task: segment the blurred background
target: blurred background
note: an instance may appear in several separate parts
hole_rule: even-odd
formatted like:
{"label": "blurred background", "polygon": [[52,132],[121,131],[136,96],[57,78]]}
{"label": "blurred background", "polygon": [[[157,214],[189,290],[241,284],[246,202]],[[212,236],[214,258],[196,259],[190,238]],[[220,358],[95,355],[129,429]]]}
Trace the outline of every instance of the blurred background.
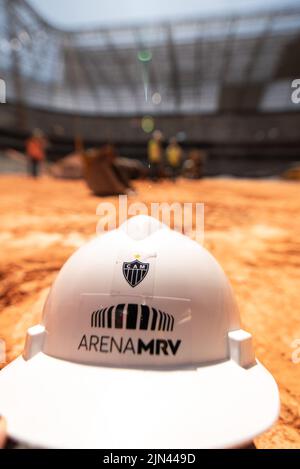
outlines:
{"label": "blurred background", "polygon": [[[299,303],[300,259],[300,92],[300,1],[258,0],[109,0],[0,0],[0,244],[0,338],[6,343],[6,361],[0,365],[4,366],[22,352],[27,328],[40,322],[44,302],[50,287],[64,262],[79,247],[94,236],[99,218],[95,211],[100,202],[112,202],[118,211],[118,194],[128,194],[128,203],[140,201],[150,207],[152,202],[205,203],[205,245],[221,263],[233,286],[240,310],[243,327],[254,336],[256,356],[272,373],[279,384],[281,399],[280,420],[271,430],[254,441],[257,448],[300,448],[300,395],[299,364],[292,359],[296,341],[300,339]],[[193,239],[196,220],[189,234]]]}
{"label": "blurred background", "polygon": [[[194,0],[168,2],[130,0],[123,4],[114,0],[108,6],[93,0],[72,2],[68,0],[0,0],[0,76],[6,83],[6,105],[0,106],[0,150],[11,148],[25,153],[24,141],[37,127],[46,134],[48,141],[48,162],[55,162],[77,149],[113,144],[117,154],[147,163],[147,145],[153,129],[160,129],[165,145],[174,136],[188,157],[190,150],[197,148],[205,151],[205,175],[222,174],[251,177],[279,175],[292,164],[300,160],[300,106],[291,101],[291,81],[300,76],[300,7],[297,1],[224,1],[198,2]],[[1,159],[1,170],[11,170],[11,165]]]}

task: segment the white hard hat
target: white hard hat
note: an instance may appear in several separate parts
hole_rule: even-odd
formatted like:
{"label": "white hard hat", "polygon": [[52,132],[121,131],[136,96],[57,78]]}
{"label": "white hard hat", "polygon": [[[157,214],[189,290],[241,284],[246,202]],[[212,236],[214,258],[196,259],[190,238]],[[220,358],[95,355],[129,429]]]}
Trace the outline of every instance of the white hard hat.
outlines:
{"label": "white hard hat", "polygon": [[251,335],[240,328],[239,316],[228,281],[215,259],[201,246],[150,217],[138,216],[132,218],[119,228],[91,241],[77,251],[62,268],[51,290],[44,309],[43,323],[28,330],[24,354],[0,372],[0,413],[7,418],[9,435],[21,441],[43,447],[104,448],[221,448],[242,446],[270,427],[278,417],[279,409],[278,389],[272,375],[254,358]]}

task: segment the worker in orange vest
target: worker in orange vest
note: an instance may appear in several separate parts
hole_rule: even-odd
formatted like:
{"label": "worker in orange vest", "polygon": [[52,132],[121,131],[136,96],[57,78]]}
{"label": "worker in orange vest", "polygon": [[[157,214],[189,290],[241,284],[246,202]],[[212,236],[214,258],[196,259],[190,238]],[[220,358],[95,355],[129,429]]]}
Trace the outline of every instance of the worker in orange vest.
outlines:
{"label": "worker in orange vest", "polygon": [[41,163],[45,160],[46,154],[46,150],[47,142],[45,137],[42,131],[36,128],[30,138],[26,142],[26,152],[28,160],[28,165],[29,173],[32,177],[36,178],[39,176],[40,172]]}

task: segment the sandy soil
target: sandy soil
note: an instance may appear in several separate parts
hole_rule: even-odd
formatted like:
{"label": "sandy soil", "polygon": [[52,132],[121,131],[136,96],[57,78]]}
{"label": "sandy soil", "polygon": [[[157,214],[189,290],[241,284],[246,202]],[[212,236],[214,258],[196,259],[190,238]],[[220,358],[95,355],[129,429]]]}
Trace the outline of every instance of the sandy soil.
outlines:
{"label": "sandy soil", "polygon": [[[300,269],[300,217],[300,184],[275,181],[257,181],[216,179],[214,180],[192,181],[181,180],[175,185],[171,182],[164,182],[150,186],[147,182],[136,182],[137,195],[129,198],[133,201],[138,200],[148,203],[155,201],[205,202],[205,245],[219,260],[230,279],[235,291],[240,309],[244,328],[255,336],[256,355],[273,374],[280,387],[282,407],[280,419],[273,429],[254,441],[258,448],[300,448],[300,364],[292,363],[292,342],[300,337],[299,291]],[[60,267],[70,254],[86,240],[94,236],[97,221],[96,208],[101,199],[91,195],[84,182],[62,181],[47,179],[31,181],[22,176],[0,177],[1,198],[0,203],[1,228],[0,235],[1,250],[0,269],[0,336],[7,342],[7,362],[21,353],[26,329],[39,321],[43,304],[47,291]],[[118,198],[105,198],[115,203]]]}

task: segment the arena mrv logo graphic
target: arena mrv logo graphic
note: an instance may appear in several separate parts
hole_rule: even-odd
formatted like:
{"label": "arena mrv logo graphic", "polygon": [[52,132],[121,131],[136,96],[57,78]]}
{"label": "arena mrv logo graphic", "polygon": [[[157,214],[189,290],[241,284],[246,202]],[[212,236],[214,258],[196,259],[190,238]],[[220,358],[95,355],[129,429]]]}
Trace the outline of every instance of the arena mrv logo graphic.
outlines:
{"label": "arena mrv logo graphic", "polygon": [[115,337],[109,334],[83,334],[77,349],[89,352],[112,353],[139,355],[145,354],[152,355],[158,355],[175,356],[179,349],[182,341],[165,338],[167,332],[173,333],[174,327],[174,316],[150,306],[130,303],[131,304],[120,304],[100,309],[92,312],[90,320],[90,327],[113,333],[114,330],[123,331],[135,330],[151,332],[157,336],[160,331],[163,332],[164,338],[154,338],[149,335],[149,339],[128,337],[128,335]]}

